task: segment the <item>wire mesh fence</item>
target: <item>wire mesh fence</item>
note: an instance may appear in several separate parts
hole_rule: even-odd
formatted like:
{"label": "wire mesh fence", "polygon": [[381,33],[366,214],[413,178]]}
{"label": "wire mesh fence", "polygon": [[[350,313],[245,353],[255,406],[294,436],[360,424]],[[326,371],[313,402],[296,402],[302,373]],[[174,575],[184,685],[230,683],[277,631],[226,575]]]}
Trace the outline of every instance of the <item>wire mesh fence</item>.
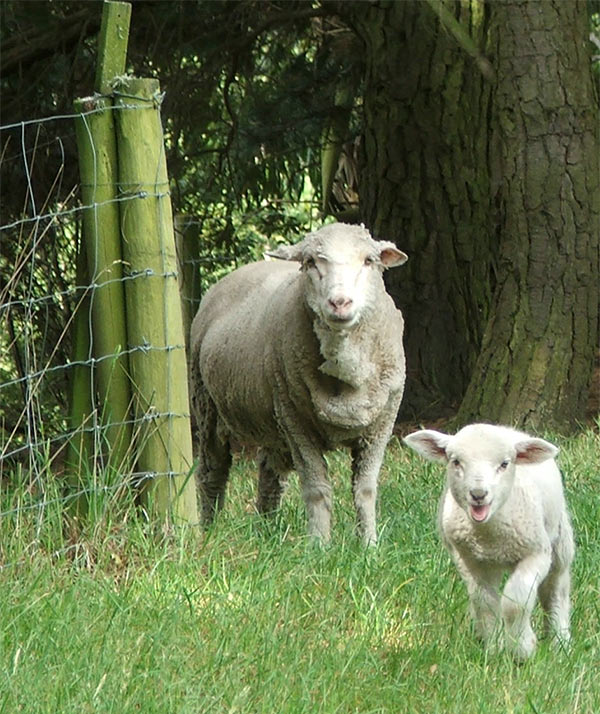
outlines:
{"label": "wire mesh fence", "polygon": [[[86,213],[97,220],[101,209],[110,204],[124,214],[133,202],[168,198],[168,184],[154,190],[143,187],[117,185],[111,201],[84,203],[77,173],[75,123],[107,110],[92,108],[84,112],[32,120],[0,126],[0,174],[3,180],[0,220],[0,480],[1,487],[0,520],[34,514],[39,523],[58,502],[63,508],[98,497],[114,496],[133,486],[135,491],[160,477],[189,476],[188,470],[138,468],[139,451],[163,421],[189,420],[188,409],[157,409],[154,398],[143,400],[138,392],[129,399],[126,418],[114,420],[99,395],[98,373],[104,367],[114,376],[120,362],[155,353],[168,355],[185,350],[184,340],[168,341],[155,340],[151,320],[139,339],[118,346],[113,352],[97,353],[94,301],[108,285],[157,282],[178,282],[178,271],[171,266],[157,270],[154,264],[134,266],[121,261],[118,277],[82,269],[82,227]],[[108,434],[116,428],[130,435],[118,463]],[[73,402],[82,398],[90,406],[82,420],[73,420]],[[143,106],[126,100],[109,111],[143,111]],[[192,257],[189,265],[181,264],[194,284],[200,260]],[[185,224],[180,222],[180,245],[191,236]],[[101,163],[103,147],[97,145],[95,161]],[[170,380],[187,380],[185,373],[170,376]],[[158,385],[155,390],[170,390],[170,384]],[[77,383],[77,372],[85,372],[85,379]],[[169,315],[168,322],[176,322],[181,316]],[[127,365],[127,375],[130,380],[133,374]]]}
{"label": "wire mesh fence", "polygon": [[[106,96],[95,95],[77,102],[75,112],[0,125],[0,528],[16,530],[27,523],[37,539],[49,519],[114,508],[162,480],[176,496],[190,483],[192,467],[170,435],[174,425],[189,431],[189,407],[185,398],[173,408],[172,391],[187,380],[185,361],[177,358],[185,353],[190,324],[204,289],[238,264],[259,257],[267,239],[256,226],[260,211],[284,215],[293,201],[283,199],[265,208],[254,206],[232,218],[228,210],[221,226],[223,239],[206,241],[207,233],[219,233],[219,220],[212,209],[201,215],[175,216],[174,227],[176,256],[170,255],[172,237],[159,221],[157,255],[132,256],[129,243],[136,228],[136,212],[141,204],[151,204],[159,220],[171,218],[169,182],[161,163],[166,159],[161,127],[159,144],[145,179],[119,174],[104,183],[103,173],[107,152],[106,143],[94,138],[93,125],[108,113],[119,130],[120,116],[159,111],[162,98],[155,80],[136,80],[153,82],[151,95],[121,87]],[[99,324],[115,318],[110,305],[97,315],[102,296],[115,286],[128,295],[127,314],[146,308],[147,285],[158,284],[162,295],[179,287],[178,309],[160,304],[161,316],[149,306],[146,323],[109,349],[99,341]],[[148,361],[155,355],[167,359],[165,376],[156,380],[150,395],[139,387],[135,366],[137,358]],[[100,253],[107,229],[105,217],[112,210],[117,217],[123,254],[107,262]],[[130,388],[123,411],[116,414],[106,396],[123,372]],[[317,204],[313,197],[299,198],[294,203],[292,225],[313,221]],[[81,172],[82,135],[89,145],[93,178],[85,181]],[[153,438],[168,456],[165,462],[152,456],[144,463],[140,456]],[[0,543],[0,564],[9,562],[5,544]],[[96,235],[92,256],[86,254],[90,234]],[[182,323],[184,331],[172,332],[172,325]],[[137,307],[129,298],[138,291]]]}

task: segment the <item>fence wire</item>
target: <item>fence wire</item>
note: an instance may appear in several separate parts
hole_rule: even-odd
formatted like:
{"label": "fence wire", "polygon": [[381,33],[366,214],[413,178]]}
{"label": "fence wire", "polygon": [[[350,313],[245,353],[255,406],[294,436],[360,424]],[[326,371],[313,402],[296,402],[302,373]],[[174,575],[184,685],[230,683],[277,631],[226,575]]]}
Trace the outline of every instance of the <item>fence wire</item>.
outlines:
{"label": "fence wire", "polygon": [[[98,212],[113,203],[121,211],[132,202],[155,199],[159,212],[164,210],[162,199],[169,199],[169,186],[156,184],[154,190],[118,181],[111,200],[84,203],[84,190],[102,188],[101,183],[81,186],[75,124],[80,119],[89,130],[87,118],[102,112],[143,111],[161,100],[155,97],[144,106],[120,96],[121,105],[94,106],[95,96],[84,111],[0,125],[0,510],[0,526],[33,517],[39,535],[44,521],[55,508],[67,509],[81,500],[113,499],[124,492],[131,494],[158,478],[190,477],[173,469],[137,469],[135,456],[143,447],[144,440],[163,420],[190,419],[189,409],[144,409],[140,402],[131,403],[126,419],[108,418],[99,397],[99,371],[122,360],[142,354],[187,350],[184,343],[154,344],[148,336],[120,347],[118,351],[99,354],[95,351],[92,312],[95,294],[118,282],[126,288],[134,282],[161,280],[168,290],[174,281],[185,287],[180,298],[185,327],[191,322],[204,288],[236,265],[241,253],[244,261],[257,256],[254,245],[264,245],[264,237],[256,234],[255,223],[261,208],[245,211],[241,232],[246,236],[220,250],[218,241],[201,243],[201,236],[230,226],[229,219],[212,215],[174,217],[178,264],[176,272],[167,265],[165,235],[159,235],[163,268],[139,265],[134,269],[122,261],[120,277],[97,273],[82,277],[78,260],[86,212],[92,211],[98,229]],[[85,388],[93,409],[76,425],[70,417],[73,379],[83,369],[90,378]],[[131,458],[127,466],[112,459],[109,434],[120,428],[134,434],[126,455]],[[84,354],[74,353],[74,333],[80,315],[89,342]],[[171,361],[165,390],[170,390],[174,379],[187,379],[187,375],[174,374]],[[308,215],[313,215],[316,202],[296,200],[292,205],[305,204]],[[164,335],[173,317],[165,311],[160,330]],[[291,200],[272,201],[279,216]],[[0,541],[0,568],[8,564]],[[83,442],[89,444],[86,459],[78,452]],[[94,146],[94,164],[102,159]]]}
{"label": "fence wire", "polygon": [[[0,126],[0,175],[2,179],[2,197],[0,213],[0,521],[34,512],[39,516],[57,505],[66,508],[83,498],[106,497],[130,488],[135,490],[160,477],[190,476],[172,471],[136,471],[135,454],[149,428],[161,420],[190,419],[188,411],[131,408],[129,418],[117,422],[103,417],[104,404],[98,403],[97,367],[135,354],[186,349],[184,344],[156,345],[144,336],[138,344],[127,344],[114,353],[95,355],[91,306],[95,292],[113,283],[151,280],[178,281],[179,273],[169,269],[159,272],[149,267],[133,271],[123,264],[123,277],[116,279],[94,274],[89,281],[77,282],[77,256],[82,237],[82,214],[112,202],[117,205],[149,198],[166,198],[169,190],[146,191],[119,182],[115,199],[102,203],[83,204],[80,192],[74,124],[83,115],[73,113],[14,123]],[[89,371],[90,402],[95,407],[82,424],[69,424],[70,391],[76,369]],[[116,427],[129,427],[140,443],[131,445],[133,469],[112,462],[106,435]],[[73,333],[77,314],[85,310],[85,328],[90,339],[85,357],[73,355]],[[78,471],[66,462],[67,450],[86,436],[94,446],[89,458],[80,460]],[[83,112],[84,117],[109,110],[145,110],[144,106],[126,104],[116,107],[103,107]],[[197,258],[187,262],[195,273],[204,260]],[[169,375],[169,379],[186,379],[186,375]],[[160,236],[163,252],[165,236]]]}

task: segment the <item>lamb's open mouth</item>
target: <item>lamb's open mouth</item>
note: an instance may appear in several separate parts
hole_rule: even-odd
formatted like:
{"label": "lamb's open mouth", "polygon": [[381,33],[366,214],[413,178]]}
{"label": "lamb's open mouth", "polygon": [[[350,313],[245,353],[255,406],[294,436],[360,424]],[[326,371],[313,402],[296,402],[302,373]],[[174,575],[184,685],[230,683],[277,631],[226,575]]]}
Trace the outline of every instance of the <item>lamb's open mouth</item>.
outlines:
{"label": "lamb's open mouth", "polygon": [[470,514],[472,519],[477,522],[482,522],[486,520],[489,514],[490,510],[490,504],[481,505],[471,504],[470,507]]}

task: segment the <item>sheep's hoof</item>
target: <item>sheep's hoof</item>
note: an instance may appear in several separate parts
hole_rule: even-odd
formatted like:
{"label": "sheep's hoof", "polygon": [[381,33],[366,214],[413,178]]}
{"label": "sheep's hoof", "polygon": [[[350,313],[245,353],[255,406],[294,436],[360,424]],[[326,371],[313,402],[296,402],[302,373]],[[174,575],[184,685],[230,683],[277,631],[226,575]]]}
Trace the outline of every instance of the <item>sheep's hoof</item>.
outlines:
{"label": "sheep's hoof", "polygon": [[503,651],[505,646],[503,634],[497,629],[485,636],[479,636],[479,638],[482,642],[487,653],[491,655],[495,655]]}
{"label": "sheep's hoof", "polygon": [[514,659],[518,662],[524,662],[531,657],[536,648],[536,642],[537,642],[535,634],[532,632],[520,638],[520,639],[509,642],[509,648]]}
{"label": "sheep's hoof", "polygon": [[570,634],[567,630],[566,632],[557,633],[552,637],[551,644],[552,648],[557,652],[564,652],[568,654],[571,652]]}

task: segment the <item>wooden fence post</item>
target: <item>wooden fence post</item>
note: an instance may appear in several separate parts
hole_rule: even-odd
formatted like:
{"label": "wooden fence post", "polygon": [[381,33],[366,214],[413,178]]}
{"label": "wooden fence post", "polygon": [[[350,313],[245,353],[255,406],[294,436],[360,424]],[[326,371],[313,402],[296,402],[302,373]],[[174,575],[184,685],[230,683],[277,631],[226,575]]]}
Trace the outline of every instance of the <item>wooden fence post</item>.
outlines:
{"label": "wooden fence post", "polygon": [[159,516],[173,522],[197,523],[195,485],[191,473],[193,463],[187,377],[187,369],[178,282],[172,213],[159,107],[161,100],[158,80],[126,78],[115,93],[116,120],[119,169],[120,208],[123,256],[129,268],[129,279],[126,284],[127,327],[135,402],[138,413],[147,423],[138,459],[138,469],[152,477],[145,491],[150,505]]}
{"label": "wooden fence post", "polygon": [[[136,468],[149,477],[145,488],[146,500],[158,516],[170,523],[197,523],[197,513],[194,481],[191,477],[192,453],[186,363],[171,209],[159,107],[161,99],[157,80],[124,79],[131,4],[108,1],[104,2],[95,96],[76,101],[76,121],[84,211],[85,252],[92,291],[93,339],[100,401],[105,405],[110,426],[107,432],[112,463],[123,470],[126,457],[136,458]],[[132,405],[141,427],[133,432],[129,418]],[[120,87],[120,94],[113,92],[116,82]],[[120,353],[127,348],[129,358]]]}
{"label": "wooden fence post", "polygon": [[[121,246],[116,186],[117,182],[117,157],[113,110],[110,98],[95,96],[74,102],[78,116],[75,121],[80,170],[82,201],[85,207],[83,214],[83,243],[87,260],[87,282],[93,285],[90,296],[95,370],[102,421],[107,425],[105,433],[110,464],[121,471],[127,471],[127,458],[132,439],[132,432],[129,414],[131,395],[126,354],[121,354],[127,346]],[[105,2],[103,9],[96,90],[104,93],[110,90],[108,75],[123,74],[125,66],[131,5],[120,2]]]}
{"label": "wooden fence post", "polygon": [[[119,216],[116,189],[117,169],[113,111],[107,99],[98,99],[93,101],[79,100],[75,102],[76,111],[81,112],[76,121],[76,130],[80,168],[82,201],[86,207],[83,214],[83,231],[88,270],[88,279],[93,286],[91,293],[93,348],[99,400],[102,407],[102,421],[107,425],[106,436],[110,451],[110,463],[121,470],[126,470],[126,455],[131,443],[132,432],[128,417],[131,399],[128,372],[128,362],[126,354],[127,340]],[[89,114],[82,113],[91,106],[99,113]]]}
{"label": "wooden fence post", "polygon": [[180,214],[175,216],[174,225],[176,252],[177,256],[179,289],[181,300],[183,327],[187,354],[189,355],[190,326],[199,306],[201,295],[199,264],[199,232],[197,224],[192,223],[187,217]]}

